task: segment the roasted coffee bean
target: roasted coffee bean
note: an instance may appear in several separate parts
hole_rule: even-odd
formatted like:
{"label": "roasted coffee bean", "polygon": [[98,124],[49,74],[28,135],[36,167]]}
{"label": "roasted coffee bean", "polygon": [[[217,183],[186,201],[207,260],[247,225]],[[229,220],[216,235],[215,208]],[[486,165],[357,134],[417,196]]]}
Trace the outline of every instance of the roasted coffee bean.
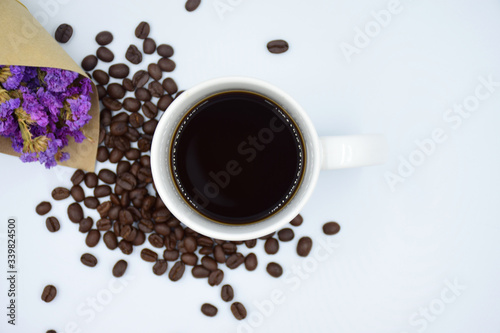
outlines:
{"label": "roasted coffee bean", "polygon": [[113,231],[107,231],[103,236],[103,240],[105,244],[108,249],[113,250],[117,248],[118,246],[118,241],[116,235]]}
{"label": "roasted coffee bean", "polygon": [[152,39],[150,38],[146,38],[143,43],[143,50],[145,54],[153,54],[156,50],[156,42]]}
{"label": "roasted coffee bean", "polygon": [[[109,156],[109,152],[107,148],[103,146],[99,146],[101,147],[98,147],[96,159],[100,162],[104,162],[108,160]],[[95,185],[94,186],[95,188]]]}
{"label": "roasted coffee bean", "polygon": [[89,247],[95,247],[99,242],[101,236],[99,231],[95,229],[91,229],[88,233],[86,239],[86,245]]}
{"label": "roasted coffee bean", "polygon": [[150,93],[152,97],[156,97],[158,98],[162,97],[164,93],[164,89],[162,85],[157,81],[152,81],[148,86],[148,90]]}
{"label": "roasted coffee bean", "polygon": [[114,277],[118,278],[123,276],[127,268],[128,264],[125,260],[119,260],[114,266],[112,270],[112,273]]}
{"label": "roasted coffee bean", "polygon": [[[130,255],[133,251],[133,247],[131,243],[123,239],[119,242],[118,246],[122,252],[122,253],[126,255]],[[119,223],[115,223],[116,226]]]}
{"label": "roasted coffee bean", "polygon": [[96,42],[100,45],[102,46],[110,44],[113,40],[113,35],[108,31],[103,31],[99,33],[98,33],[96,37]]}
{"label": "roasted coffee bean", "polygon": [[130,162],[126,161],[121,161],[117,164],[116,173],[118,175],[119,175],[130,170]]}
{"label": "roasted coffee bean", "polygon": [[166,236],[165,235],[164,242],[165,246],[167,249],[168,250],[175,250],[177,245],[177,239],[176,239],[174,234],[172,233]]}
{"label": "roasted coffee bean", "polygon": [[225,242],[227,243],[222,244],[222,248],[223,248],[225,254],[234,254],[237,250],[237,246],[233,243],[229,242]]}
{"label": "roasted coffee bean", "polygon": [[164,251],[163,255],[165,260],[170,261],[176,261],[179,257],[179,252],[176,250],[168,250],[168,249]]}
{"label": "roasted coffee bean", "polygon": [[155,264],[152,269],[154,274],[159,276],[163,275],[166,271],[168,267],[168,262],[165,260],[158,260]]}
{"label": "roasted coffee bean", "polygon": [[112,122],[126,122],[129,114],[126,112],[121,112],[112,117]]}
{"label": "roasted coffee bean", "polygon": [[181,261],[177,261],[171,269],[169,273],[169,279],[175,282],[181,279],[184,273],[185,269],[185,264]]}
{"label": "roasted coffee bean", "polygon": [[70,220],[74,223],[78,223],[82,220],[84,216],[82,207],[77,203],[73,203],[68,206],[67,213]]}
{"label": "roasted coffee bean", "polygon": [[279,264],[272,262],[268,264],[266,268],[267,272],[273,277],[277,278],[281,276],[283,274],[283,270],[281,266]]}
{"label": "roasted coffee bean", "polygon": [[196,265],[198,261],[198,256],[192,253],[185,253],[181,255],[181,259],[183,263],[187,265],[192,266]]}
{"label": "roasted coffee bean", "polygon": [[268,51],[274,54],[280,54],[286,52],[289,48],[289,46],[287,42],[283,40],[272,40],[274,41],[270,41],[267,45]]}
{"label": "roasted coffee bean", "polygon": [[165,95],[161,97],[157,104],[157,108],[163,111],[165,111],[170,105],[173,101],[173,98],[169,95]]}
{"label": "roasted coffee bean", "polygon": [[141,51],[134,45],[130,45],[127,50],[125,55],[126,59],[132,63],[132,64],[136,64],[136,65],[142,62],[143,57]]}
{"label": "roasted coffee bean", "polygon": [[94,79],[98,84],[103,85],[107,85],[109,82],[109,75],[105,72],[101,70],[97,69],[99,70],[95,70],[92,75]]}
{"label": "roasted coffee bean", "polygon": [[73,34],[73,27],[67,24],[62,24],[56,29],[55,34],[55,39],[60,43],[67,43],[71,38]]}
{"label": "roasted coffee bean", "polygon": [[310,253],[312,246],[312,239],[309,237],[303,237],[298,241],[297,248],[297,253],[299,256],[306,257]]}
{"label": "roasted coffee bean", "polygon": [[157,253],[149,249],[145,248],[141,251],[141,257],[144,261],[151,262],[156,262],[158,258],[158,257]]}
{"label": "roasted coffee bean", "polygon": [[57,293],[57,289],[52,285],[47,285],[44,289],[42,293],[41,298],[44,302],[51,302],[56,297]]}
{"label": "roasted coffee bean", "polygon": [[149,196],[144,199],[141,209],[142,207],[142,210],[148,211],[154,207],[156,200],[156,198],[152,196]]}
{"label": "roasted coffee bean", "polygon": [[218,269],[218,265],[216,261],[212,257],[206,256],[204,256],[201,260],[201,265],[211,271],[217,270]]}
{"label": "roasted coffee bean", "polygon": [[51,194],[53,199],[56,200],[62,200],[68,198],[70,195],[70,191],[67,189],[62,187],[58,187],[54,189]]}
{"label": "roasted coffee bean", "polygon": [[134,74],[132,81],[134,85],[136,88],[140,88],[142,87],[149,81],[150,77],[148,73],[149,72],[143,71],[145,70],[140,70]]}
{"label": "roasted coffee bean", "polygon": [[146,139],[140,139],[137,144],[138,145],[138,149],[142,152],[146,152],[150,150],[151,148],[151,141]]}
{"label": "roasted coffee bean", "polygon": [[[186,237],[183,241],[183,245],[186,251],[184,252],[188,253],[192,253],[196,251],[197,246],[197,242],[195,238],[190,236],[188,237]],[[177,229],[176,227],[176,230],[180,230],[183,228],[179,227],[177,227],[181,229]]]}
{"label": "roasted coffee bean", "polygon": [[92,55],[88,55],[82,60],[81,67],[86,71],[91,71],[97,66],[98,60],[96,56]]}
{"label": "roasted coffee bean", "polygon": [[141,135],[135,128],[129,127],[127,132],[124,136],[131,142],[136,142],[140,139]]}
{"label": "roasted coffee bean", "polygon": [[92,209],[96,209],[100,204],[99,200],[97,198],[93,197],[86,197],[83,202],[86,207]]}
{"label": "roasted coffee bean", "polygon": [[130,71],[128,66],[125,64],[122,63],[118,64],[111,65],[108,72],[111,77],[121,79],[125,78],[129,75]]}
{"label": "roasted coffee bean", "polygon": [[238,320],[242,320],[246,318],[247,314],[247,312],[244,306],[240,302],[236,302],[231,305],[231,311],[236,319]]}
{"label": "roasted coffee bean", "polygon": [[176,239],[180,241],[180,240],[184,239],[185,235],[184,229],[180,226],[176,226],[173,231],[174,231],[174,236],[175,234]]}
{"label": "roasted coffee bean", "polygon": [[81,262],[85,265],[90,267],[94,267],[96,266],[98,261],[97,261],[96,257],[91,254],[87,253],[86,253],[81,256]]}
{"label": "roasted coffee bean", "polygon": [[157,81],[159,81],[162,77],[162,70],[160,66],[157,64],[153,63],[149,65],[148,66],[148,72],[151,78],[152,78]]}
{"label": "roasted coffee bean", "polygon": [[120,221],[122,225],[129,225],[133,224],[134,220],[132,213],[128,210],[124,209],[122,209],[119,214],[119,221]]}
{"label": "roasted coffee bean", "polygon": [[84,181],[86,186],[89,188],[93,188],[98,185],[98,180],[97,175],[93,172],[88,172],[85,176],[85,177]]}
{"label": "roasted coffee bean", "polygon": [[55,232],[59,230],[60,228],[60,224],[57,218],[53,217],[48,217],[46,220],[46,226],[49,232]]}
{"label": "roasted coffee bean", "polygon": [[98,185],[94,190],[94,195],[96,198],[100,198],[108,196],[111,194],[111,187],[107,185]]}
{"label": "roasted coffee bean", "polygon": [[110,97],[104,97],[102,100],[103,105],[108,109],[112,111],[118,111],[122,109],[122,104],[117,100]]}
{"label": "roasted coffee bean", "polygon": [[106,135],[106,131],[102,126],[102,124],[99,131],[99,136],[98,143],[99,145],[103,143]]}
{"label": "roasted coffee bean", "polygon": [[171,45],[166,44],[162,44],[157,47],[157,51],[158,55],[159,55],[166,58],[173,56],[174,52],[174,50]]}
{"label": "roasted coffee bean", "polygon": [[164,80],[163,79],[162,87],[169,95],[173,95],[178,91],[178,87],[176,83],[172,78],[169,77]]}
{"label": "roasted coffee bean", "polygon": [[144,117],[140,114],[136,112],[131,114],[130,115],[128,121],[129,124],[134,128],[138,128],[142,126],[144,122]]}
{"label": "roasted coffee bean", "polygon": [[83,170],[79,169],[75,171],[71,178],[71,181],[73,185],[78,185],[83,181],[85,177],[85,173]]}
{"label": "roasted coffee bean", "polygon": [[292,226],[296,226],[296,227],[301,225],[303,223],[303,219],[301,215],[300,214],[296,216],[290,223]]}
{"label": "roasted coffee bean", "polygon": [[119,215],[120,210],[121,212],[121,207],[117,206],[113,206],[108,213],[108,217],[112,220],[114,220],[118,219]]}
{"label": "roasted coffee bean", "polygon": [[267,239],[264,246],[266,253],[272,255],[277,253],[279,249],[279,242],[274,238],[270,238],[268,239]]}
{"label": "roasted coffee bean", "polygon": [[221,290],[221,297],[223,301],[228,302],[232,301],[234,297],[234,292],[233,288],[229,285],[224,285]]}
{"label": "roasted coffee bean", "polygon": [[100,47],[99,47],[96,53],[97,56],[99,60],[106,62],[111,62],[114,60],[114,56],[113,52],[106,47],[102,46]]}
{"label": "roasted coffee bean", "polygon": [[144,232],[140,230],[137,230],[135,239],[132,242],[133,245],[135,246],[139,246],[145,243],[146,237]]}
{"label": "roasted coffee bean", "polygon": [[108,184],[114,184],[116,181],[116,175],[115,173],[108,169],[101,169],[98,174],[98,178],[102,181]]}
{"label": "roasted coffee bean", "polygon": [[212,304],[204,303],[201,308],[201,312],[205,315],[209,317],[213,317],[217,315],[218,309],[214,306]]}
{"label": "roasted coffee bean", "polygon": [[226,260],[225,253],[221,245],[216,245],[214,248],[214,256],[215,260],[219,263],[225,263]]}
{"label": "roasted coffee bean", "polygon": [[85,196],[85,194],[83,189],[80,185],[76,185],[72,187],[70,192],[73,199],[77,202],[81,202],[84,200]]}
{"label": "roasted coffee bean", "polygon": [[245,243],[246,247],[250,249],[251,248],[255,247],[257,243],[257,240],[255,239],[251,239],[253,240],[249,240],[245,241]]}
{"label": "roasted coffee bean", "polygon": [[123,86],[125,90],[130,92],[134,91],[135,88],[131,79],[127,78],[124,78],[122,82],[122,86]]}
{"label": "roasted coffee bean", "polygon": [[168,58],[162,58],[158,61],[158,65],[162,71],[166,72],[170,72],[174,71],[176,67],[176,63],[172,60]]}
{"label": "roasted coffee bean", "polygon": [[107,92],[104,86],[100,85],[97,85],[97,89],[99,100],[102,100],[107,94]]}
{"label": "roasted coffee bean", "polygon": [[211,272],[208,278],[208,282],[210,286],[214,286],[219,285],[222,281],[224,277],[224,274],[222,270],[218,269],[216,270]]}
{"label": "roasted coffee bean", "polygon": [[135,31],[135,36],[140,39],[145,39],[149,36],[150,30],[150,25],[146,22],[141,22],[137,27]]}
{"label": "roasted coffee bean", "polygon": [[108,219],[102,218],[103,219],[99,219],[96,223],[97,230],[102,231],[106,231],[110,230],[112,226],[112,222]]}
{"label": "roasted coffee bean", "polygon": [[294,238],[294,234],[293,230],[289,228],[287,228],[280,230],[278,233],[278,237],[280,241],[286,242],[290,241]]}
{"label": "roasted coffee bean", "polygon": [[202,255],[208,255],[213,253],[213,247],[209,246],[205,246],[203,247],[199,250],[199,253]]}
{"label": "roasted coffee bean", "polygon": [[187,0],[185,7],[187,11],[191,12],[197,9],[199,6],[201,2],[201,0]]}
{"label": "roasted coffee bean", "polygon": [[193,277],[198,278],[206,278],[210,275],[210,271],[204,267],[200,265],[197,265],[193,267],[192,272]]}
{"label": "roasted coffee bean", "polygon": [[245,257],[240,253],[236,253],[231,255],[226,259],[226,266],[231,269],[235,269],[245,262]]}
{"label": "roasted coffee bean", "polygon": [[210,246],[210,248],[214,244],[212,239],[208,237],[202,236],[198,238],[197,237],[197,241],[198,245],[203,246]]}
{"label": "roasted coffee bean", "polygon": [[118,136],[120,137],[115,137],[114,142],[115,145],[117,149],[121,150],[123,152],[128,151],[126,150],[130,149],[130,142],[127,138],[123,136]]}
{"label": "roasted coffee bean", "polygon": [[58,333],[54,330],[49,330],[45,333]]}
{"label": "roasted coffee bean", "polygon": [[158,121],[155,119],[151,119],[143,124],[142,128],[145,133],[148,134],[154,134]]}
{"label": "roasted coffee bean", "polygon": [[139,230],[144,231],[142,232],[148,233],[152,232],[154,228],[154,222],[148,219],[141,219],[138,225]]}
{"label": "roasted coffee bean", "polygon": [[130,225],[132,224],[124,224],[124,223],[120,221],[122,224],[122,226],[120,232],[120,236],[124,239],[129,242],[133,242],[134,241],[137,234],[137,229],[132,226]]}
{"label": "roasted coffee bean", "polygon": [[100,113],[100,121],[101,125],[106,127],[110,125],[111,123],[111,121],[112,115],[110,110],[105,108],[106,109],[102,109]]}
{"label": "roasted coffee bean", "polygon": [[150,101],[152,96],[148,89],[141,87],[142,88],[137,88],[135,92],[135,96],[138,100],[143,101]]}
{"label": "roasted coffee bean", "polygon": [[87,218],[82,219],[79,224],[79,231],[82,233],[87,233],[92,228],[93,224],[94,223],[92,218],[91,217],[87,217]]}
{"label": "roasted coffee bean", "polygon": [[152,233],[148,238],[148,240],[153,247],[158,248],[162,248],[164,245],[164,241],[163,237],[156,233]]}
{"label": "roasted coffee bean", "polygon": [[144,114],[147,118],[151,119],[156,117],[158,113],[158,109],[156,105],[154,105],[151,101],[147,101],[143,104],[142,109],[142,110]]}
{"label": "roasted coffee bean", "polygon": [[107,89],[107,93],[111,98],[116,99],[121,99],[125,96],[126,92],[126,91],[123,87],[123,86],[117,83],[112,83],[108,85]]}
{"label": "roasted coffee bean", "polygon": [[136,186],[137,185],[137,181],[135,177],[130,173],[129,172],[125,172],[121,174],[120,174],[117,179],[117,184],[124,189],[128,191],[129,191],[133,190]]}
{"label": "roasted coffee bean", "polygon": [[323,232],[327,235],[333,235],[337,234],[340,230],[340,225],[336,222],[328,222],[323,225]]}
{"label": "roasted coffee bean", "polygon": [[245,268],[249,271],[254,271],[258,265],[258,262],[257,257],[254,253],[250,253],[246,256],[245,261]]}
{"label": "roasted coffee bean", "polygon": [[109,161],[112,163],[116,163],[120,161],[123,157],[124,154],[123,153],[121,150],[115,148],[115,149],[112,150],[109,155]]}
{"label": "roasted coffee bean", "polygon": [[128,111],[133,112],[137,112],[141,108],[141,104],[140,101],[135,98],[127,97],[123,102],[123,108]]}

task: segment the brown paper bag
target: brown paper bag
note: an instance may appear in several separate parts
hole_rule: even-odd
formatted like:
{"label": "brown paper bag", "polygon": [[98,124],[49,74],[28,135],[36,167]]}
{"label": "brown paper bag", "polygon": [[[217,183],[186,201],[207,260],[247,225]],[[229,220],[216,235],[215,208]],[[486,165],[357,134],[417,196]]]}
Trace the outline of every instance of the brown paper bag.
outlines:
{"label": "brown paper bag", "polygon": [[[37,67],[50,67],[73,71],[87,78],[87,75],[30,13],[25,6],[16,0],[0,0],[0,19],[2,30],[0,37],[0,64]],[[92,95],[92,106],[89,112],[92,118],[88,124],[84,126],[82,130],[87,139],[80,143],[75,143],[73,138],[69,138],[69,145],[62,150],[71,154],[67,161],[58,164],[94,172],[99,134],[99,102],[96,87],[92,84],[94,93]],[[12,155],[19,156],[12,148],[10,139],[0,136],[0,152]]]}

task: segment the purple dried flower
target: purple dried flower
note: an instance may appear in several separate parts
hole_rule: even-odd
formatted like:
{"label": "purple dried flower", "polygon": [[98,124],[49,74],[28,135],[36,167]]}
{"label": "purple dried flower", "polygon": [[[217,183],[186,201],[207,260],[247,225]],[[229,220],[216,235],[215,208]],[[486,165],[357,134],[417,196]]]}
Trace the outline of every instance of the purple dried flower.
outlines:
{"label": "purple dried flower", "polygon": [[6,90],[14,90],[18,89],[22,80],[24,76],[25,67],[23,66],[10,66],[10,70],[11,76],[7,78],[7,80],[2,84],[3,86]]}
{"label": "purple dried flower", "polygon": [[20,104],[20,98],[12,99],[0,104],[0,135],[8,137],[13,136],[14,132],[18,130],[18,125],[16,120],[14,117],[14,113],[15,109],[19,108]]}
{"label": "purple dried flower", "polygon": [[47,85],[47,89],[52,92],[63,92],[67,90],[68,86],[72,84],[76,79],[79,75],[78,73],[70,71],[54,68],[43,68],[41,69],[47,73],[44,80]]}

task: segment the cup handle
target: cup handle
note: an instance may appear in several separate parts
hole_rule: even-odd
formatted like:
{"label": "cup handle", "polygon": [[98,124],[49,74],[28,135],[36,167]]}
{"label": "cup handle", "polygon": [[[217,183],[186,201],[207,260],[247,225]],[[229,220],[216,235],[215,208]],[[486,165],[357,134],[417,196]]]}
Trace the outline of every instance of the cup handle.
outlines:
{"label": "cup handle", "polygon": [[320,138],[323,153],[322,162],[322,170],[349,168],[382,164],[387,160],[388,150],[388,144],[384,135],[351,135],[349,136],[328,136]]}

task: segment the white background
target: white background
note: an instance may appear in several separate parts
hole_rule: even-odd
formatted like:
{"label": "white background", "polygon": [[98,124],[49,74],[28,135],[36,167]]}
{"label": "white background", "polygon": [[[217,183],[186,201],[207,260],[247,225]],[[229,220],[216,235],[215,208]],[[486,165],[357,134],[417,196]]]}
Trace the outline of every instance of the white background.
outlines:
{"label": "white background", "polygon": [[[442,119],[449,108],[474,94],[480,76],[500,81],[500,4],[493,0],[401,1],[401,12],[348,62],[339,46],[344,42],[353,45],[355,30],[374,20],[370,12],[386,9],[388,0],[329,1],[204,0],[197,11],[188,14],[182,1],[100,1],[27,0],[23,1],[51,34],[60,23],[73,24],[75,35],[65,48],[78,64],[85,55],[96,51],[95,34],[108,29],[116,36],[110,47],[120,60],[131,42],[139,45],[132,32],[142,19],[152,23],[152,37],[158,42],[174,45],[177,68],[172,75],[182,90],[207,79],[227,75],[246,75],[268,80],[293,95],[309,113],[320,135],[386,133],[392,150],[385,166],[322,173],[315,193],[304,210],[305,225],[296,229],[295,241],[282,244],[277,256],[264,256],[261,241],[255,250],[260,260],[257,272],[248,272],[242,267],[234,271],[225,269],[225,282],[234,286],[237,301],[244,303],[250,315],[244,326],[233,318],[228,305],[220,300],[220,287],[210,288],[205,280],[195,280],[188,271],[179,283],[152,274],[150,264],[140,260],[138,249],[128,258],[127,285],[116,294],[110,268],[124,256],[119,250],[109,251],[102,243],[89,251],[76,227],[65,216],[70,199],[55,204],[51,213],[62,221],[61,230],[53,235],[46,230],[44,218],[36,215],[34,208],[39,201],[50,199],[50,191],[57,186],[70,186],[71,169],[59,168],[48,171],[38,165],[24,165],[14,157],[0,155],[0,229],[5,234],[8,215],[17,217],[19,241],[18,326],[6,325],[6,280],[1,274],[1,332],[44,332],[49,328],[61,332],[328,332],[346,333],[369,332],[399,333],[430,332],[500,332],[500,235],[500,158],[500,87],[456,129]],[[387,172],[397,173],[401,158],[417,157],[415,141],[429,139],[436,128],[442,128],[448,138],[392,191],[384,177]],[[315,250],[328,239],[321,231],[322,223],[336,219],[343,230],[334,238],[334,250],[324,258],[325,250],[305,260],[295,255],[296,239],[305,234],[315,239]],[[289,52],[278,56],[267,53],[266,42],[280,37],[291,44]],[[269,260],[281,263],[289,275],[274,280],[264,270]],[[39,300],[43,287],[50,282],[58,287],[58,296],[50,305]],[[93,270],[79,263],[82,252],[94,253],[100,262]],[[198,308],[206,301],[220,308],[216,318],[203,317]],[[98,312],[91,309],[85,302],[97,296],[106,303]],[[268,307],[273,290],[283,293],[285,302]],[[213,4],[232,3],[232,10],[219,17]],[[5,236],[1,246],[1,268],[5,272]],[[309,270],[307,276],[292,272],[293,267]],[[456,282],[461,289],[448,288]],[[260,311],[257,303],[268,306]]]}

